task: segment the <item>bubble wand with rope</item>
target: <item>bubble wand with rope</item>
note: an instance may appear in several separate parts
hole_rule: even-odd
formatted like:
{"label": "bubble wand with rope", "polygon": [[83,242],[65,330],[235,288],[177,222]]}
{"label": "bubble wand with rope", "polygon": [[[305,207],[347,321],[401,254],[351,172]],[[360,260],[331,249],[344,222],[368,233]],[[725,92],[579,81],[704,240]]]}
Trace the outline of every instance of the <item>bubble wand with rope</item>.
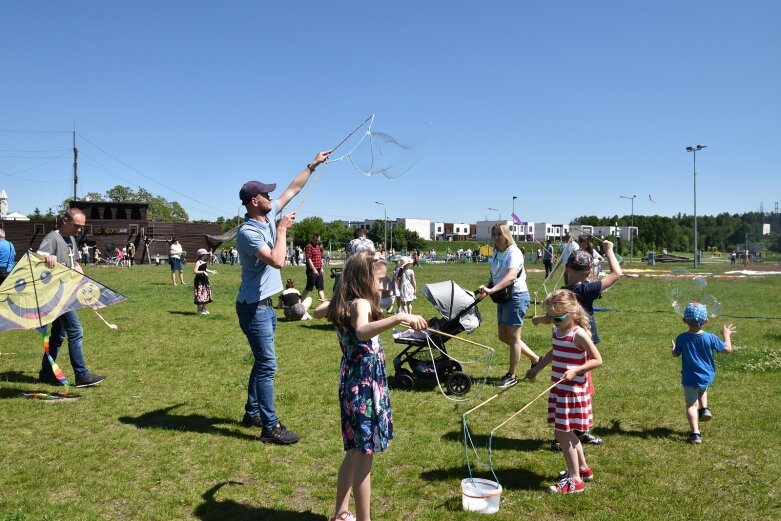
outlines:
{"label": "bubble wand with rope", "polygon": [[[338,144],[329,150],[328,154],[330,155],[338,149],[357,132],[369,122],[369,126],[366,135],[369,135],[371,131],[371,126],[375,117],[372,113],[363,121],[343,138]],[[313,187],[317,182],[323,170],[322,168],[309,185],[306,191],[293,211],[298,213],[298,211],[306,200]],[[357,145],[346,154],[338,158],[331,160],[326,160],[324,167],[331,163],[341,160],[353,152]],[[365,136],[364,136],[358,144],[364,140]]]}
{"label": "bubble wand with rope", "polygon": [[[534,398],[519,410],[512,414],[504,421],[495,427],[490,431],[488,447],[488,462],[487,464],[481,460],[469,432],[467,421],[467,415],[473,412],[495,399],[509,389],[516,386],[517,384],[504,389],[490,398],[473,408],[465,412],[462,416],[462,426],[464,433],[465,455],[470,479],[474,479],[472,473],[472,468],[469,457],[469,444],[471,447],[477,461],[485,467],[489,469],[496,482],[500,483],[495,473],[492,454],[492,443],[495,432],[521,413],[529,407],[540,398],[551,391],[555,387],[565,380],[561,378]],[[526,377],[520,381],[527,379]]]}
{"label": "bubble wand with rope", "polygon": [[[491,367],[495,349],[489,346],[435,329],[433,328],[428,328],[425,333],[433,366],[436,364],[434,353],[435,348],[441,354],[462,365],[466,365],[480,362],[487,358],[485,375],[483,377],[483,385],[487,380],[489,371]],[[486,350],[487,354],[474,361],[469,362],[456,359],[450,354],[446,352],[433,341],[430,333],[459,340],[466,343],[480,347]],[[433,371],[441,394],[447,399],[457,403],[461,403],[478,398],[480,393],[478,393],[474,396],[463,400],[454,399],[447,396],[443,390],[437,371]],[[403,322],[399,324],[405,327],[409,327],[408,323]]]}

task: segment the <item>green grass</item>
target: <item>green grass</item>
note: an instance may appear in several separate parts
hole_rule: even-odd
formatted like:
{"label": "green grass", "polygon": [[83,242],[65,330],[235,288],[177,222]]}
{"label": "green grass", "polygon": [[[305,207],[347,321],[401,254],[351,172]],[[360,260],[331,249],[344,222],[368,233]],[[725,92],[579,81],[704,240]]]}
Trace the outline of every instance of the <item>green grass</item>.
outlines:
{"label": "green grass", "polygon": [[[168,268],[143,266],[131,269],[89,268],[87,273],[129,297],[129,302],[103,310],[104,317],[121,328],[111,332],[90,310],[79,311],[85,328],[85,354],[91,370],[109,376],[100,387],[78,391],[79,401],[51,404],[19,397],[23,391],[52,389],[35,383],[41,355],[40,335],[31,331],[0,334],[0,351],[14,353],[0,357],[0,520],[131,519],[325,520],[332,515],[337,468],[343,456],[336,393],[340,353],[334,333],[326,322],[280,323],[277,333],[277,409],[285,424],[302,435],[302,442],[292,447],[268,446],[257,441],[257,431],[240,426],[250,364],[249,349],[237,322],[233,305],[239,280],[239,267],[219,266],[213,281],[215,299],[209,316],[195,316],[191,287],[171,286]],[[505,489],[496,519],[731,519],[781,518],[778,478],[781,462],[776,450],[781,442],[779,379],[781,372],[781,276],[751,278],[708,278],[708,291],[723,300],[725,312],[707,327],[716,333],[726,321],[736,323],[735,353],[718,357],[719,370],[710,394],[714,420],[703,426],[704,444],[688,446],[678,361],[669,355],[670,341],[684,326],[668,304],[662,278],[625,278],[597,303],[612,310],[598,314],[604,366],[595,371],[595,433],[605,438],[605,445],[586,449],[596,477],[583,495],[556,498],[543,491],[564,467],[563,457],[548,450],[551,433],[545,422],[545,399],[541,399],[499,431],[493,441],[495,471]],[[494,393],[494,388],[474,388],[475,400],[459,404],[448,401],[429,385],[409,391],[391,391],[397,435],[386,453],[376,456],[373,475],[373,519],[461,520],[481,517],[461,511],[460,480],[468,476],[460,425],[462,413]],[[546,388],[547,377],[522,383],[470,416],[470,427],[481,457],[487,457],[488,432]],[[452,278],[471,289],[487,278],[487,264],[426,265],[415,271],[420,284]],[[506,371],[507,349],[497,341],[495,305],[483,302],[483,325],[468,338],[498,348],[489,376],[498,378]],[[549,329],[527,325],[523,339],[540,355],[549,348]],[[477,358],[481,350],[453,339],[447,346],[456,357]],[[434,308],[420,294],[413,309],[427,317],[435,315]],[[528,284],[542,302],[541,274],[531,270]],[[402,349],[383,334],[389,362]],[[288,268],[283,275],[303,283],[303,268]],[[472,377],[484,374],[484,364],[465,369]],[[73,374],[64,352],[59,361],[68,376]]]}

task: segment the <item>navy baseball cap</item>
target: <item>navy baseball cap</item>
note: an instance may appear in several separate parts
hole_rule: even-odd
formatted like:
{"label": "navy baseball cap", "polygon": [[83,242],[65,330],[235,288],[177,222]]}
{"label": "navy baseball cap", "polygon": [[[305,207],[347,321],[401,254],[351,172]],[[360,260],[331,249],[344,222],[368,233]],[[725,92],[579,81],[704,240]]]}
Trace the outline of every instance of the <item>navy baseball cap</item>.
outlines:
{"label": "navy baseball cap", "polygon": [[239,195],[242,204],[246,204],[254,197],[261,193],[269,193],[274,191],[277,183],[267,184],[254,180],[245,183],[240,190]]}

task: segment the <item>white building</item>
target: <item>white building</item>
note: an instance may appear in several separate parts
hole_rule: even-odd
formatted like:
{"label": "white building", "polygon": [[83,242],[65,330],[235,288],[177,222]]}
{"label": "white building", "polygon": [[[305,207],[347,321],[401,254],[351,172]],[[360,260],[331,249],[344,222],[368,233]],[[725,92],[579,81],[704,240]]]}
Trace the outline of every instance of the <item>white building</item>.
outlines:
{"label": "white building", "polygon": [[416,232],[422,239],[428,240],[432,240],[431,226],[431,222],[429,219],[407,218],[400,218],[396,220],[396,225],[404,225],[405,229],[407,230]]}

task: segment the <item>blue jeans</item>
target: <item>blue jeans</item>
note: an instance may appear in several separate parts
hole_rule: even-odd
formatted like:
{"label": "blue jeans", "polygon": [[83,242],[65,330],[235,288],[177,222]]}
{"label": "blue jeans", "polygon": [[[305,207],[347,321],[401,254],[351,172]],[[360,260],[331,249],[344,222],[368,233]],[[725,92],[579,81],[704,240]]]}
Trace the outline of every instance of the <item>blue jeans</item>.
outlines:
{"label": "blue jeans", "polygon": [[[70,359],[70,363],[77,379],[87,375],[89,372],[83,356],[83,329],[77,314],[75,310],[63,314],[55,320],[52,324],[50,335],[49,350],[52,359],[56,360],[58,355],[59,350],[66,337],[68,340],[68,350]],[[40,377],[44,378],[54,378],[53,372],[48,358],[44,355],[42,361]]]}
{"label": "blue jeans", "polygon": [[263,426],[268,429],[274,427],[278,422],[274,402],[274,379],[277,365],[275,352],[274,337],[277,322],[276,311],[264,302],[258,302],[249,304],[236,302],[236,309],[240,326],[247,338],[254,358],[254,363],[250,373],[248,385],[248,397],[245,409],[248,415],[255,417],[259,415]]}

